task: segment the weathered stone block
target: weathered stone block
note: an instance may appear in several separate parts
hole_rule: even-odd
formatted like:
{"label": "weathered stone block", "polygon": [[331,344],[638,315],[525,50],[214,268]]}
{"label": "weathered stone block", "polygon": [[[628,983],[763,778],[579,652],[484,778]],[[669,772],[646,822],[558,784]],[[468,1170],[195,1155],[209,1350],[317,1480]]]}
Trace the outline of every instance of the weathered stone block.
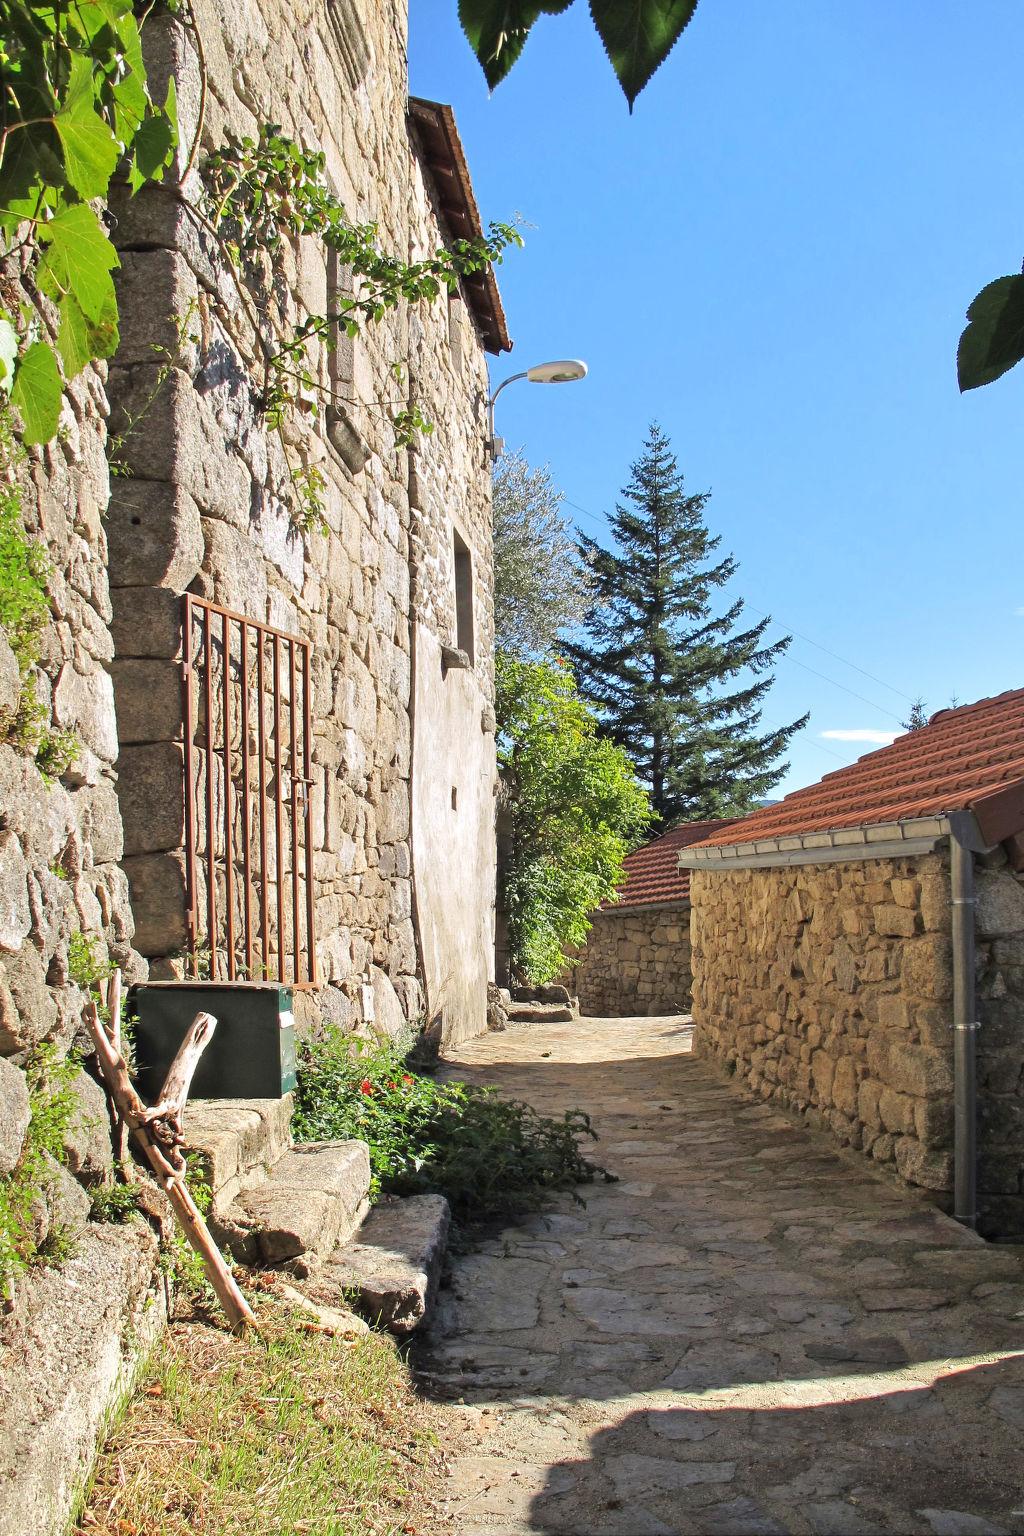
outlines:
{"label": "weathered stone block", "polygon": [[181,654],[182,598],[172,590],[126,587],[112,591],[113,619],[111,629],[117,657],[171,657]]}
{"label": "weathered stone block", "polygon": [[978,933],[986,937],[1002,937],[1024,933],[1024,879],[1008,869],[995,872],[979,871],[977,878],[977,893],[976,920]]}
{"label": "weathered stone block", "polygon": [[28,869],[19,839],[10,831],[1,831],[0,836],[0,949],[12,952],[19,951],[31,930],[32,920],[28,891]]}
{"label": "weathered stone block", "polygon": [[170,660],[142,659],[115,660],[112,668],[120,739],[123,745],[170,741],[180,736],[183,728],[182,675],[180,664]]}
{"label": "weathered stone block", "polygon": [[905,906],[895,905],[881,905],[874,908],[873,921],[875,931],[883,936],[900,937],[912,937],[916,930],[916,913]]}
{"label": "weathered stone block", "polygon": [[65,1165],[79,1181],[89,1184],[101,1181],[112,1165],[112,1149],[110,1137],[110,1123],[105,1092],[93,1078],[81,1070],[71,1085],[76,1101],[75,1111],[64,1138]]}
{"label": "weathered stone block", "polygon": [[910,1183],[931,1190],[942,1191],[952,1188],[953,1171],[951,1154],[929,1149],[913,1137],[907,1136],[899,1139],[895,1145],[895,1159],[898,1173]]}
{"label": "weathered stone block", "polygon": [[183,747],[178,743],[167,741],[126,747],[120,760],[118,790],[125,835],[125,853],[129,856],[179,848],[184,842],[184,768]]}
{"label": "weathered stone block", "polygon": [[0,736],[5,733],[18,708],[21,694],[21,678],[19,666],[5,635],[0,634]]}
{"label": "weathered stone block", "polygon": [[[97,666],[83,672],[74,662],[67,661],[61,669],[54,688],[53,699],[54,718],[59,726],[73,731],[84,747],[103,763],[112,765],[119,753],[112,682],[109,673]],[[76,661],[83,662],[80,654]]]}
{"label": "weathered stone block", "polygon": [[184,856],[178,852],[164,852],[125,858],[124,868],[128,878],[135,921],[135,944],[142,955],[161,956],[182,948],[187,943],[186,900],[187,889]]}
{"label": "weathered stone block", "polygon": [[[170,483],[123,478],[116,480],[108,517],[108,537],[112,577],[118,587],[166,588],[178,595],[186,590],[201,568],[205,548],[199,508],[191,496],[180,486]],[[139,624],[146,624],[145,610],[137,615]],[[145,603],[145,594],[139,593],[139,599]]]}
{"label": "weathered stone block", "polygon": [[9,1174],[19,1160],[30,1118],[30,1102],[24,1073],[4,1058],[0,1056],[0,1175]]}

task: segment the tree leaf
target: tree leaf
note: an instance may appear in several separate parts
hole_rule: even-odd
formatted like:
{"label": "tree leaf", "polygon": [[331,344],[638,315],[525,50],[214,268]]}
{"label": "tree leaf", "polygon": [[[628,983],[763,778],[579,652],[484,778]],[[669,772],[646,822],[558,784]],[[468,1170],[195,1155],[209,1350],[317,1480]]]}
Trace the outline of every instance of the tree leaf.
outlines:
{"label": "tree leaf", "polygon": [[26,350],[18,365],[11,397],[12,402],[20,411],[24,425],[22,440],[28,445],[46,442],[56,433],[59,421],[63,392],[61,379],[53,351],[47,342],[37,341]]}
{"label": "tree leaf", "polygon": [[0,315],[0,395],[9,396],[12,387],[18,348],[18,341],[16,329],[9,319]]}
{"label": "tree leaf", "polygon": [[961,393],[991,383],[1024,358],[1024,274],[1000,277],[987,285],[974,299],[967,312],[968,324],[960,338],[957,357],[958,380]]}
{"label": "tree leaf", "polygon": [[111,128],[99,113],[95,95],[91,62],[84,54],[74,53],[71,57],[70,79],[65,103],[53,120],[64,151],[64,170],[68,182],[85,201],[105,194],[121,153]]}
{"label": "tree leaf", "polygon": [[73,294],[87,317],[98,324],[108,318],[116,302],[111,270],[119,265],[117,254],[92,209],[83,203],[65,207],[38,231],[40,240],[46,242],[47,248],[38,268],[38,282],[43,291],[59,302],[67,292]]}
{"label": "tree leaf", "polygon": [[559,14],[567,10],[572,0],[500,0],[459,0],[459,17],[464,31],[482,67],[489,86],[492,90],[505,78],[520,55],[532,26],[541,14]]}
{"label": "tree leaf", "polygon": [[631,111],[636,98],[668,55],[695,12],[698,0],[590,0],[591,15],[628,102]]}

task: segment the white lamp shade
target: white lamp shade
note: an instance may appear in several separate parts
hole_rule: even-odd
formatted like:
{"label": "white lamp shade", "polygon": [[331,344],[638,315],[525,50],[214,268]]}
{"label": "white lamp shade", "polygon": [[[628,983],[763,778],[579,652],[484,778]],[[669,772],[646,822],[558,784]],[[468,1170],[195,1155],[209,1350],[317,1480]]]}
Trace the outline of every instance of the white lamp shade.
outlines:
{"label": "white lamp shade", "polygon": [[577,381],[586,377],[588,370],[585,362],[571,359],[551,361],[529,368],[526,373],[527,379],[531,382],[553,383]]}

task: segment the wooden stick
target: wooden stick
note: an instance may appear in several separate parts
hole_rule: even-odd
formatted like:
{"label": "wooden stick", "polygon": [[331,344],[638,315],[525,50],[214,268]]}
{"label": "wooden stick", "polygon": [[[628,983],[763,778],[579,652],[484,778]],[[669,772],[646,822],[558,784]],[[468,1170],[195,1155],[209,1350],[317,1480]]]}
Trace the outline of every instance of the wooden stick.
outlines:
{"label": "wooden stick", "polygon": [[135,1135],[173,1209],[186,1238],[202,1259],[204,1270],[224,1310],[233,1331],[256,1326],[256,1320],[217,1247],[184,1181],[185,1159],[181,1149],[180,1113],[199,1056],[211,1037],[216,1021],[209,1015],[199,1015],[179,1051],[164,1086],[166,1090],[177,1070],[177,1083],[182,1093],[177,1122],[160,1113],[161,1107],[148,1111],[131,1083],[124,1060],[101,1022],[95,1003],[86,1008],[86,1022],[94,1042],[101,1071],[116,1108]]}
{"label": "wooden stick", "polygon": [[[100,1000],[107,1011],[108,1019],[107,1029],[114,1049],[120,1056],[122,1050],[121,1004],[122,972],[117,966],[108,978],[103,979],[99,984]],[[128,1127],[115,1104],[113,1114],[113,1138],[115,1158],[126,1183],[135,1182],[134,1170],[129,1158]]]}
{"label": "wooden stick", "polygon": [[146,1111],[147,1123],[159,1119],[165,1119],[181,1138],[182,1134],[181,1121],[191,1082],[203,1051],[212,1037],[217,1021],[213,1015],[201,1011],[197,1016],[178,1049],[166,1076],[157,1104]]}

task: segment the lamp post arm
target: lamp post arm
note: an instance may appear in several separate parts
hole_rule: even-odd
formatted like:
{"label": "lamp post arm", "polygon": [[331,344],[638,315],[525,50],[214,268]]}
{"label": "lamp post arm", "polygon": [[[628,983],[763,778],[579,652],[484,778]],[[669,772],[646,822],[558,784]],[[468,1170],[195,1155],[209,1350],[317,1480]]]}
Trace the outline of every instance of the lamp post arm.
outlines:
{"label": "lamp post arm", "polygon": [[495,403],[501,391],[513,382],[527,377],[528,372],[524,371],[511,375],[500,383],[488,401],[488,418],[489,442],[493,445],[495,434]]}

